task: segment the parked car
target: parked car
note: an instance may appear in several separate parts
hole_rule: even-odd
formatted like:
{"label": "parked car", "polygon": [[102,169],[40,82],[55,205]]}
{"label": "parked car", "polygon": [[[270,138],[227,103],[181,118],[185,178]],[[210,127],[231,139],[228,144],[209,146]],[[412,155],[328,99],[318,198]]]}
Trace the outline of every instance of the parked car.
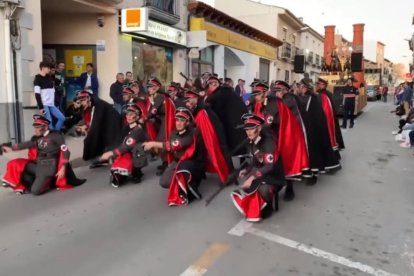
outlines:
{"label": "parked car", "polygon": [[378,92],[377,92],[378,90],[376,86],[374,85],[368,85],[367,88],[367,100],[370,101],[376,101],[378,96]]}

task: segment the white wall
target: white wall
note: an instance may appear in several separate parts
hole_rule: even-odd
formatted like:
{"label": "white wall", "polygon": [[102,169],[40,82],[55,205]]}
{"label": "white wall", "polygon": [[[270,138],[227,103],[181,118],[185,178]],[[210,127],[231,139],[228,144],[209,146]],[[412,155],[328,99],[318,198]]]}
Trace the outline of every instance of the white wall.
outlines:
{"label": "white wall", "polygon": [[[4,42],[5,33],[4,32],[3,23],[2,23],[0,29],[0,42],[1,40],[0,47],[0,60],[2,60],[2,62],[0,62],[0,91],[2,91],[0,94],[0,103],[6,103],[8,102],[6,90],[6,65],[4,61],[5,59],[5,46],[6,46]],[[0,9],[0,22],[2,22],[3,22],[5,17],[3,9]]]}
{"label": "white wall", "polygon": [[230,16],[239,20],[261,31],[275,37],[276,35],[276,24],[277,8],[273,6],[258,3],[247,0],[216,0],[214,7],[217,9],[222,11],[226,13]]}
{"label": "white wall", "polygon": [[17,66],[18,72],[17,77],[19,94],[19,98],[22,99],[23,106],[31,106],[36,105],[35,102],[33,92],[33,82],[34,76],[38,73],[39,69],[38,67],[39,63],[42,59],[42,37],[41,6],[40,0],[33,0],[31,1],[24,1],[24,9],[19,10],[19,14],[21,31],[21,50],[17,52]]}

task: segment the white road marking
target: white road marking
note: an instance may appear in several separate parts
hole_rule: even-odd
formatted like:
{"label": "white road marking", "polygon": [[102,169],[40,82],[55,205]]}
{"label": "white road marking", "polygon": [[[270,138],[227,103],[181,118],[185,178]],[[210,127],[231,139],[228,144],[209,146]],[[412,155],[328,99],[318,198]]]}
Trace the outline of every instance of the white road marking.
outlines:
{"label": "white road marking", "polygon": [[348,267],[353,268],[371,275],[378,276],[398,276],[397,274],[393,274],[380,269],[375,268],[361,263],[353,261],[344,257],[319,249],[314,247],[285,238],[281,236],[264,231],[253,227],[252,224],[242,220],[227,233],[237,236],[243,236],[243,234],[248,233],[265,239],[274,242],[291,248],[296,249],[305,253],[337,263]]}
{"label": "white road marking", "polygon": [[207,271],[207,269],[197,267],[193,266],[189,266],[184,272],[179,275],[182,276],[200,276],[204,275]]}

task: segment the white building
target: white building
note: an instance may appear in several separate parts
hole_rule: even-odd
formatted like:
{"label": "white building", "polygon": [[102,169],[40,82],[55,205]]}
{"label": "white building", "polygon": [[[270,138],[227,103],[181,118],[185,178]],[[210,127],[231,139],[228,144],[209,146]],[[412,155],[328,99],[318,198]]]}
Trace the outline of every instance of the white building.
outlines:
{"label": "white building", "polygon": [[296,17],[290,10],[280,7],[272,5],[268,5],[248,0],[228,0],[224,1],[216,1],[214,6],[218,9],[230,14],[239,20],[283,41],[283,46],[279,47],[278,52],[278,61],[273,65],[275,74],[270,77],[271,80],[284,80],[290,83],[297,81],[304,77],[304,74],[300,74],[294,73],[294,56],[297,54],[304,54],[306,62],[306,71],[311,79],[316,80],[320,72],[321,64],[321,60],[323,56],[324,37],[303,22],[301,18]]}
{"label": "white building", "polygon": [[194,47],[200,49],[200,56],[191,61],[191,70],[193,78],[200,76],[203,72],[212,71],[216,73],[221,77],[227,77],[232,78],[235,82],[239,79],[244,79],[248,84],[255,78],[268,81],[275,75],[275,66],[277,59],[277,47],[283,43],[271,35],[257,28],[253,27],[234,17],[232,10],[226,13],[216,9],[202,2],[190,2],[188,7],[190,12],[190,30],[194,38],[190,47]]}

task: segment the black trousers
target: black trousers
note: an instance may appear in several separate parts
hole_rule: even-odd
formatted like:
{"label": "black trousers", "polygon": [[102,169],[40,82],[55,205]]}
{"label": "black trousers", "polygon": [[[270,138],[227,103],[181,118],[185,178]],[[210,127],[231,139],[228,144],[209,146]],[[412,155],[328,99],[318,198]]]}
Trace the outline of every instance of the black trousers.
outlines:
{"label": "black trousers", "polygon": [[349,118],[350,121],[350,125],[353,126],[354,124],[354,116],[355,104],[355,100],[345,100],[343,108],[343,120],[342,125],[343,127],[347,127],[347,122]]}
{"label": "black trousers", "polygon": [[23,172],[22,179],[28,187],[29,191],[30,190],[33,195],[40,195],[48,191],[53,181],[54,177],[55,176],[45,176],[37,174],[36,173],[38,166],[36,162],[30,161],[26,166]]}
{"label": "black trousers", "polygon": [[407,120],[405,119],[400,119],[399,122],[399,129],[398,133],[402,133],[402,129],[407,122]]}

